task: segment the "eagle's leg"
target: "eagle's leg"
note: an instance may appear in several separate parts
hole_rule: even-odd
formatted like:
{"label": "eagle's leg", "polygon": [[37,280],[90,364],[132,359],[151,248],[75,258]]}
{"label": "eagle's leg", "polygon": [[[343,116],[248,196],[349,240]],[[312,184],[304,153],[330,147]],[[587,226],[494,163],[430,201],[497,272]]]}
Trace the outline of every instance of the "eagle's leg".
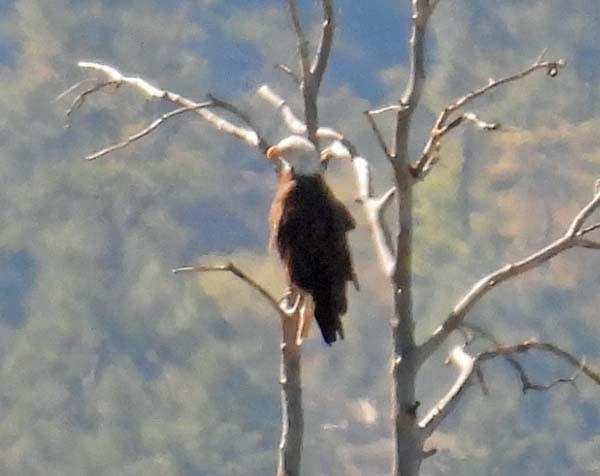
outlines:
{"label": "eagle's leg", "polygon": [[279,302],[280,308],[287,317],[285,326],[288,330],[285,334],[293,336],[296,346],[301,346],[304,338],[308,336],[310,325],[314,317],[314,304],[310,294],[296,286],[291,284],[286,290]]}
{"label": "eagle's leg", "polygon": [[296,339],[297,345],[302,345],[303,339],[308,337],[309,330],[312,322],[314,318],[314,302],[311,295],[305,292],[303,292],[302,304],[300,309],[299,316],[299,322],[297,330],[297,334]]}

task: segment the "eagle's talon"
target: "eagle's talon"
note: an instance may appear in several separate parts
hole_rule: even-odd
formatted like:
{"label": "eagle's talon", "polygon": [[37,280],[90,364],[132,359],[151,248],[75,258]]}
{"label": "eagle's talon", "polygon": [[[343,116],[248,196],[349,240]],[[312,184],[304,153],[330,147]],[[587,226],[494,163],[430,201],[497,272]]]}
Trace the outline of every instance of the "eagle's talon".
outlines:
{"label": "eagle's talon", "polygon": [[291,300],[292,296],[295,294],[291,288],[288,288],[283,296],[279,302],[280,307],[285,314],[289,316],[293,316],[298,310],[302,301],[302,297],[299,293],[295,295],[295,300],[292,305]]}

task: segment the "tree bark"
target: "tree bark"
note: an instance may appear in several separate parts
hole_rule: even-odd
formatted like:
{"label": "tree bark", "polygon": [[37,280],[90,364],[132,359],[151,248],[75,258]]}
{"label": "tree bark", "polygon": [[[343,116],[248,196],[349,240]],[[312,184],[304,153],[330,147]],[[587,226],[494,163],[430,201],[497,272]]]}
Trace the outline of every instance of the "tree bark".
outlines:
{"label": "tree bark", "polygon": [[282,426],[278,457],[278,465],[277,476],[300,476],[300,471],[304,423],[303,418],[301,376],[301,347],[292,342],[288,343],[284,332],[284,341],[281,346],[281,396]]}

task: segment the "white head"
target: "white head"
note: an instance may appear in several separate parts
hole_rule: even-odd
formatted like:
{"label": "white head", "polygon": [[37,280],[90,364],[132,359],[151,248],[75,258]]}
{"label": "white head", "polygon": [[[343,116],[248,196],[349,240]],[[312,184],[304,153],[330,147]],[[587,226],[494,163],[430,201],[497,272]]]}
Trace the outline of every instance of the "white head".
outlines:
{"label": "white head", "polygon": [[315,146],[308,140],[300,136],[294,136],[287,137],[268,149],[266,155],[269,160],[279,159],[285,165],[291,168],[296,173],[300,175],[309,175],[318,174],[322,171],[320,160],[317,154]]}

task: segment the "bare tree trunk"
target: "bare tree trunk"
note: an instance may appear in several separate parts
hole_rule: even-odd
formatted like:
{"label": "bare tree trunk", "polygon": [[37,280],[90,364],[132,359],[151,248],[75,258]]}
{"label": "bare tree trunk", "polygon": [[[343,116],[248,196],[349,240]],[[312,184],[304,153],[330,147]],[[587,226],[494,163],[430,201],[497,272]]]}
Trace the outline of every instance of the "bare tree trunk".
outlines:
{"label": "bare tree trunk", "polygon": [[397,176],[397,183],[401,185],[398,190],[399,215],[398,217],[400,226],[397,242],[397,258],[395,272],[393,276],[394,314],[392,321],[393,348],[392,377],[392,407],[396,448],[394,462],[394,476],[415,476],[419,474],[422,440],[417,423],[415,392],[415,385],[418,369],[414,336],[414,321],[412,316],[411,275],[412,231],[412,190],[410,186],[404,187],[400,184],[406,179]]}
{"label": "bare tree trunk", "polygon": [[392,406],[394,425],[394,436],[396,447],[393,472],[394,476],[418,476],[420,468],[423,442],[420,429],[417,424],[417,404],[415,396],[415,387],[418,368],[417,352],[414,334],[415,325],[413,317],[412,300],[412,215],[413,211],[412,190],[414,179],[410,172],[411,163],[408,153],[408,142],[412,115],[420,99],[425,80],[424,57],[426,26],[433,9],[428,0],[412,0],[412,31],[410,41],[410,72],[409,81],[400,103],[400,109],[397,115],[395,139],[395,152],[392,161],[394,172],[398,207],[396,251],[396,262],[392,279],[394,307],[394,316],[392,322],[393,353],[392,372]]}
{"label": "bare tree trunk", "polygon": [[301,347],[292,342],[288,342],[284,333],[284,341],[281,346],[281,396],[282,426],[278,457],[278,465],[277,476],[300,476],[300,470],[303,435],[303,420],[301,374]]}

